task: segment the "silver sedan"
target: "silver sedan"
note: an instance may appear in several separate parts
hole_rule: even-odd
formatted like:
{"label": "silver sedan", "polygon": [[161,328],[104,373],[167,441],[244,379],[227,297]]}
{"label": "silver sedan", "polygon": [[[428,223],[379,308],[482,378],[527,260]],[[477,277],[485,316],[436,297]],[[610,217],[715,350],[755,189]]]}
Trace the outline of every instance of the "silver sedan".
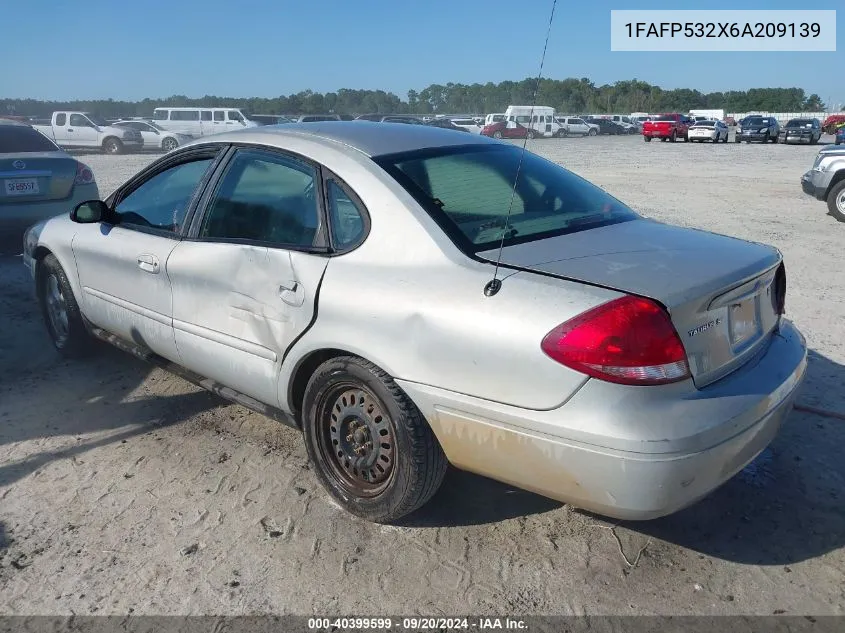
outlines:
{"label": "silver sedan", "polygon": [[105,200],[81,204],[69,216],[47,221],[31,230],[25,255],[55,348],[71,357],[89,352],[91,333],[256,410],[300,428],[317,476],[334,499],[351,513],[379,522],[394,521],[422,506],[437,492],[449,464],[609,516],[641,520],[672,513],[702,498],[738,472],[771,442],[790,408],[806,369],[805,339],[784,316],[786,277],[781,254],[772,247],[648,220],[576,174],[508,143],[427,126],[387,125],[356,121],[250,129],[197,140],[151,164]]}

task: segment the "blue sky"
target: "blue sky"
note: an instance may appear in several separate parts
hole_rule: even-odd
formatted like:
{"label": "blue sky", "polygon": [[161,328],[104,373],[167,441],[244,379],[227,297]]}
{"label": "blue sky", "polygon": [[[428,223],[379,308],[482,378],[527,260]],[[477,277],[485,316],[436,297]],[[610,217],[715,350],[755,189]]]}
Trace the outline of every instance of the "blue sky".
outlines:
{"label": "blue sky", "polygon": [[[450,0],[203,0],[138,3],[121,0],[31,0],[6,3],[3,10],[5,28],[0,43],[0,97],[137,99],[173,95],[277,96],[307,89],[324,92],[345,88],[385,89],[405,97],[409,89],[419,90],[433,83],[516,80],[536,75],[552,0],[461,2]],[[741,4],[714,0],[688,8],[760,9],[762,21],[768,9],[839,9],[836,53],[656,53],[610,52],[610,9],[675,9],[685,3],[619,0],[558,0],[543,76],[553,78],[588,77],[597,84],[635,78],[666,88],[689,87],[705,91],[796,86],[845,106],[845,4],[840,0],[747,0]]]}

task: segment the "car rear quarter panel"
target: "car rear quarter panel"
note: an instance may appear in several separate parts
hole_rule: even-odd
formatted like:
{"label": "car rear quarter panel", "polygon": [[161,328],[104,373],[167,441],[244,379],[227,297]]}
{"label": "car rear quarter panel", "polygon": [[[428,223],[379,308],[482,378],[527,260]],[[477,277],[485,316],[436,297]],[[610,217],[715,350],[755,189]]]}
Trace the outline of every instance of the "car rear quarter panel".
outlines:
{"label": "car rear quarter panel", "polygon": [[487,298],[482,290],[493,277],[494,265],[473,260],[459,251],[420,206],[400,186],[374,164],[364,165],[352,156],[350,164],[338,159],[327,165],[342,176],[368,207],[372,229],[363,244],[352,252],[331,258],[321,285],[315,323],[291,349],[283,365],[280,386],[280,400],[284,409],[296,408],[297,403],[288,403],[287,384],[302,360],[318,350],[340,349],[362,356],[398,378],[530,409],[550,409],[560,405],[583,384],[586,377],[551,360],[539,348],[543,337],[562,322],[594,306],[620,296],[618,292],[530,273],[501,269],[502,289],[495,295]]}

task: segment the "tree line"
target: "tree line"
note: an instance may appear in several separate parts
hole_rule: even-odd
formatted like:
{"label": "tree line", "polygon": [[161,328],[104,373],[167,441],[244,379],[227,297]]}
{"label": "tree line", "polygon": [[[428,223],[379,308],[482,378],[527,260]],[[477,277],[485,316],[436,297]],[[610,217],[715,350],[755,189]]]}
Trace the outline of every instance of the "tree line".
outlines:
{"label": "tree line", "polygon": [[419,91],[410,90],[404,100],[395,94],[381,90],[340,89],[334,92],[321,93],[308,90],[285,96],[266,98],[221,97],[209,95],[199,98],[177,95],[160,99],[147,98],[140,101],[100,100],[48,101],[29,99],[0,99],[0,113],[44,117],[58,109],[91,111],[106,118],[128,116],[150,116],[154,108],[159,106],[240,107],[253,114],[308,114],[331,113],[343,114],[386,113],[396,114],[475,113],[501,112],[510,104],[530,104],[536,86],[538,105],[552,106],[560,113],[614,113],[680,111],[695,109],[723,109],[727,112],[766,111],[775,112],[824,111],[825,105],[817,94],[806,95],[802,88],[753,88],[746,91],[704,92],[685,88],[666,90],[636,79],[597,86],[587,78],[542,79],[538,85],[536,78],[471,85],[457,83],[433,84]]}

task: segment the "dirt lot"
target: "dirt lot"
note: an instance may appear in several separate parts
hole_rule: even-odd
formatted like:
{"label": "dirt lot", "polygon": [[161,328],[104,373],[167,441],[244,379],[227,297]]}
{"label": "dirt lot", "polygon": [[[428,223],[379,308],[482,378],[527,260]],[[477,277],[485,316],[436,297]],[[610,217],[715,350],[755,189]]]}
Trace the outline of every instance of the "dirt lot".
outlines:
{"label": "dirt lot", "polygon": [[[318,486],[297,433],[206,393],[111,349],[86,362],[63,362],[51,349],[19,257],[0,262],[0,552],[0,614],[81,614],[399,614],[510,613],[541,614],[845,614],[845,424],[840,420],[795,411],[776,442],[750,467],[705,501],[675,516],[651,522],[614,525],[559,504],[467,474],[452,471],[435,501],[401,527],[376,526],[353,518],[336,508]],[[841,273],[845,226],[828,217],[824,205],[803,195],[798,182],[818,148],[781,146],[646,144],[636,137],[537,141],[532,148],[606,188],[649,217],[777,245],[785,254],[789,280],[787,311],[806,335],[811,349],[809,374],[799,402],[845,413],[845,278]],[[154,157],[89,155],[83,159],[93,167],[104,195]]]}

